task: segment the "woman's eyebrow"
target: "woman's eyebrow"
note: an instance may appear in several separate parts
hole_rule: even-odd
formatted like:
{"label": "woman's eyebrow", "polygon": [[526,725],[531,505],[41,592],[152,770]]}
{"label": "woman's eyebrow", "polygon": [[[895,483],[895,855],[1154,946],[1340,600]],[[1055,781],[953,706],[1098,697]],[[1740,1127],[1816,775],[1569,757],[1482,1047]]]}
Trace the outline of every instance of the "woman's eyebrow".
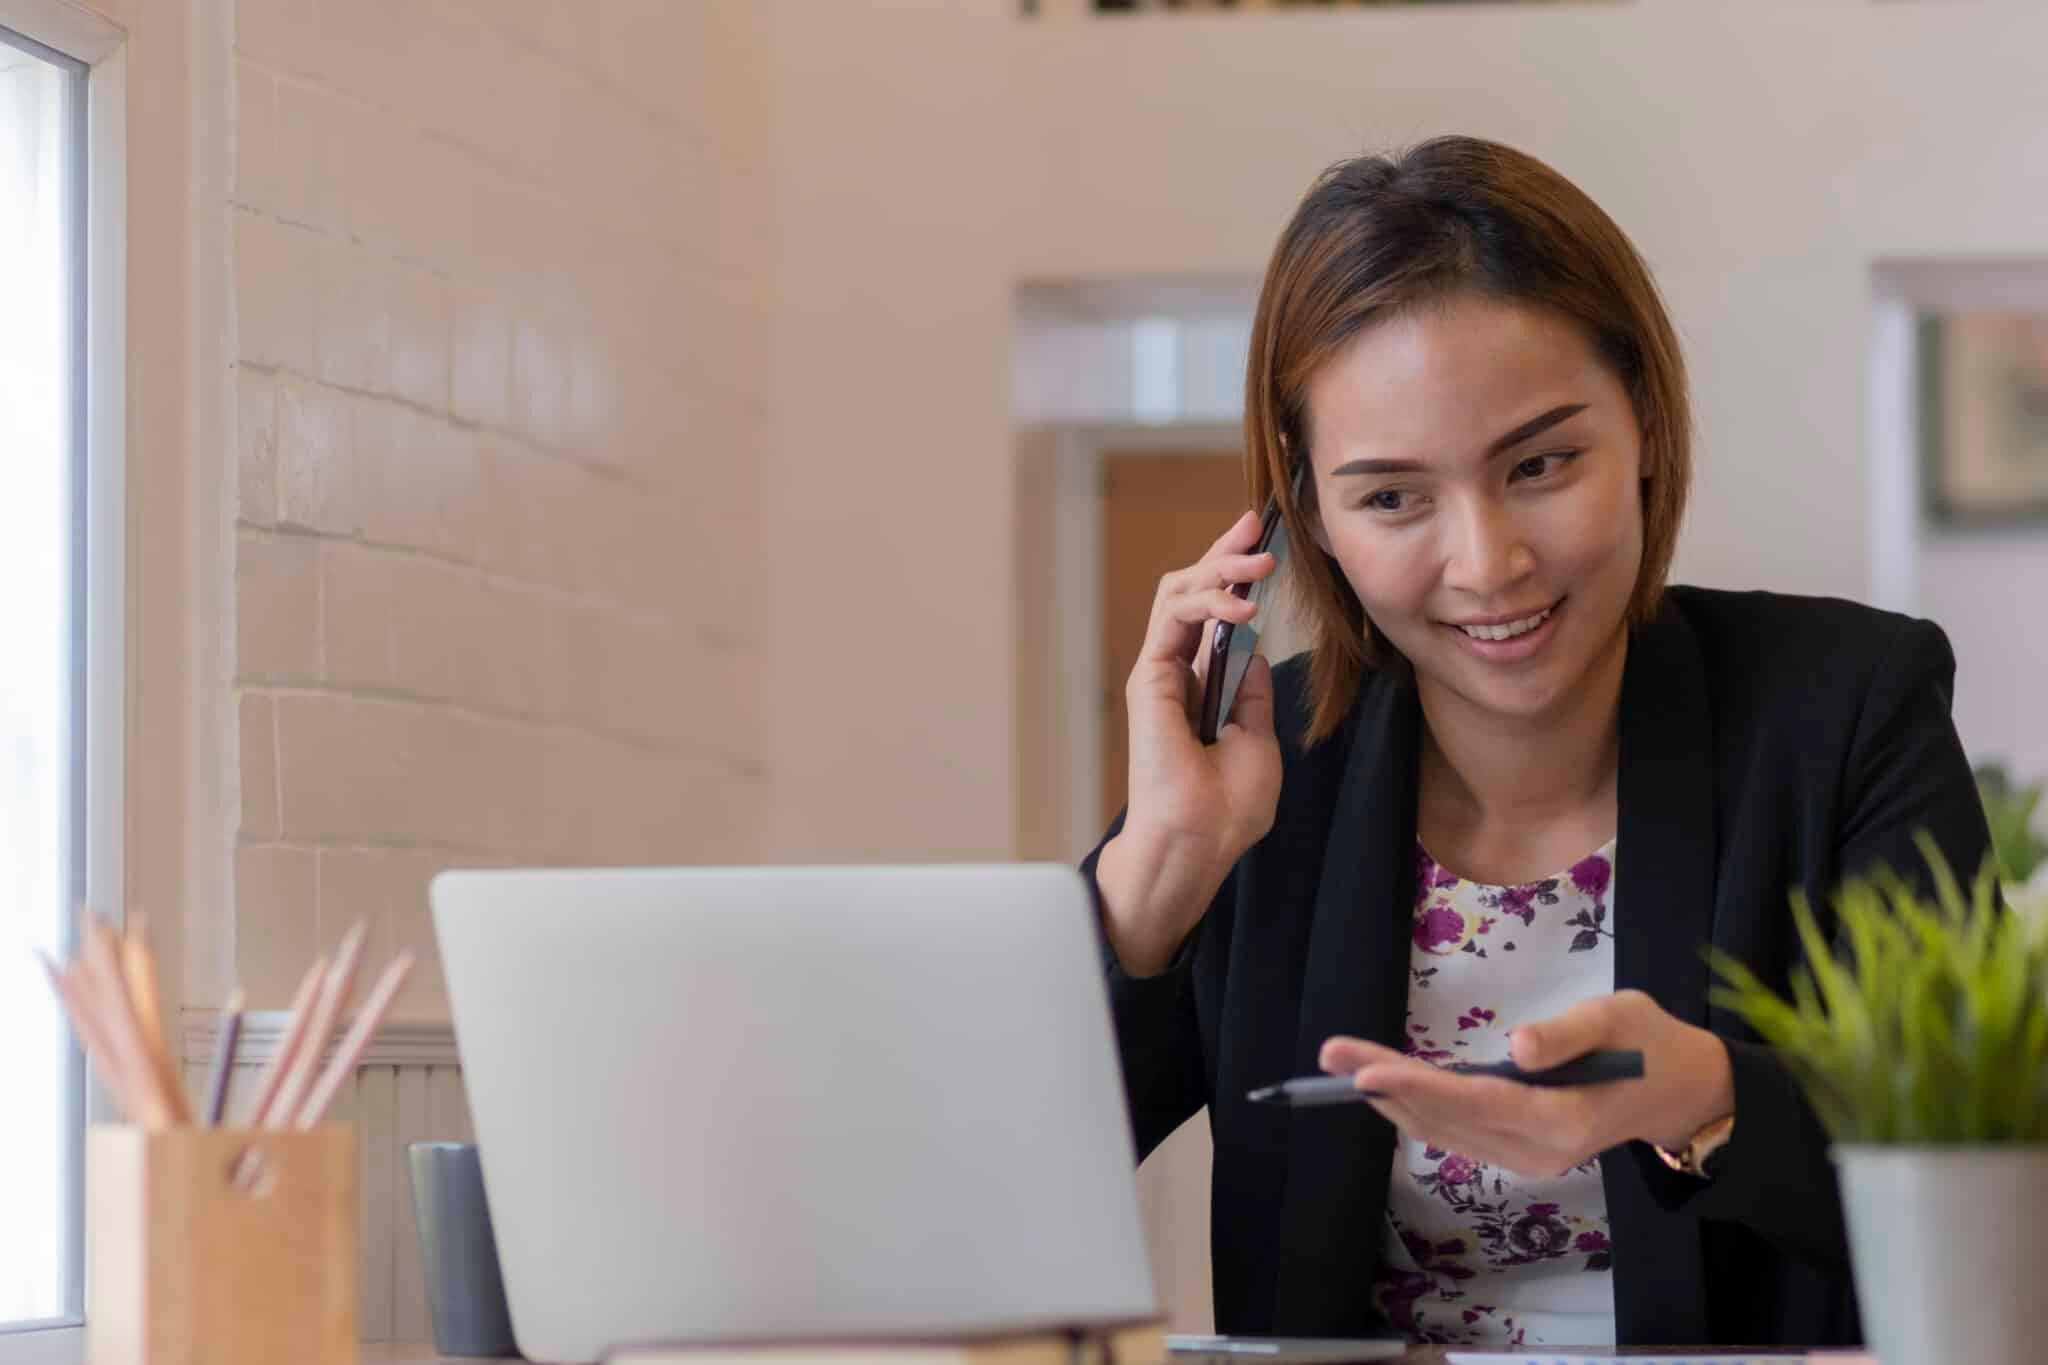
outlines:
{"label": "woman's eyebrow", "polygon": [[[1486,457],[1490,459],[1528,440],[1584,411],[1588,405],[1584,403],[1559,405],[1516,427],[1497,439],[1489,446]],[[1425,467],[1418,462],[1407,460],[1360,459],[1347,462],[1331,471],[1332,476],[1397,474],[1419,472]]]}

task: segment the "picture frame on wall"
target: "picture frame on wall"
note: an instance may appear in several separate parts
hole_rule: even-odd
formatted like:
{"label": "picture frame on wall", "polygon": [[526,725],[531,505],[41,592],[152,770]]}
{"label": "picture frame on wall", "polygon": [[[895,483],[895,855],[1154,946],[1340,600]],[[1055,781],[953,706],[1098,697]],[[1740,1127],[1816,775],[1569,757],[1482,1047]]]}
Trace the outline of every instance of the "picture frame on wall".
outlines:
{"label": "picture frame on wall", "polygon": [[1960,528],[2048,523],[2048,313],[1971,310],[1920,318],[1917,331],[1923,517],[1932,525]]}
{"label": "picture frame on wall", "polygon": [[[1285,9],[1290,8],[1391,7],[1407,5],[1532,4],[1584,3],[1586,0],[1092,0],[1092,7],[1099,12],[1123,12],[1149,10]],[[1037,0],[1023,0],[1025,13],[1035,13],[1038,6]]]}

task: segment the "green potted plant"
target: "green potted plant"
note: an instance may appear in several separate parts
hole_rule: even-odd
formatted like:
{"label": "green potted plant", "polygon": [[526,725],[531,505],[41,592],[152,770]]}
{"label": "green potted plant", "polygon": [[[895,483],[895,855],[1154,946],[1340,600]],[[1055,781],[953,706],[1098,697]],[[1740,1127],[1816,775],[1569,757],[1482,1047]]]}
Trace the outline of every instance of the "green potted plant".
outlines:
{"label": "green potted plant", "polygon": [[1835,932],[1831,943],[1807,900],[1795,894],[1792,909],[1807,961],[1790,975],[1788,999],[1724,952],[1709,951],[1719,979],[1712,999],[1741,1018],[1787,1059],[1833,1140],[1865,1332],[1882,1365],[2005,1365],[2041,1357],[2037,1281],[2048,1260],[2048,924],[2006,904],[1996,892],[1996,871],[1988,865],[1966,892],[1929,838],[1921,837],[1936,892],[1925,898],[1890,872],[1846,882],[1834,898]]}
{"label": "green potted plant", "polygon": [[2038,908],[2048,903],[2048,840],[2044,840],[2034,825],[2035,812],[2043,796],[2043,784],[2020,786],[2013,783],[2002,764],[1984,764],[1974,771],[1990,831],[1994,857],[2008,900],[2030,901]]}

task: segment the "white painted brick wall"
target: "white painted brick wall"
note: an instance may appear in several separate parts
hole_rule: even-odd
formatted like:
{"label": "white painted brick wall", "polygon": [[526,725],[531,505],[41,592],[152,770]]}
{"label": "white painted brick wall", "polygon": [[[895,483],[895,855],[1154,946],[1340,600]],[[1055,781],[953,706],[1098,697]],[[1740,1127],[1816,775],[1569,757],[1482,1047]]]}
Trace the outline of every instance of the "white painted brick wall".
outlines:
{"label": "white painted brick wall", "polygon": [[760,641],[752,581],[767,332],[768,208],[752,53],[719,6],[610,0],[239,0],[235,41],[233,259],[237,370],[236,664],[241,814],[235,863],[237,964],[255,1008],[283,1005],[310,955],[363,913],[374,917],[377,955],[408,945],[427,959],[401,1009],[416,1017],[446,1011],[423,893],[434,870],[456,864],[743,861],[757,844],[764,793]]}

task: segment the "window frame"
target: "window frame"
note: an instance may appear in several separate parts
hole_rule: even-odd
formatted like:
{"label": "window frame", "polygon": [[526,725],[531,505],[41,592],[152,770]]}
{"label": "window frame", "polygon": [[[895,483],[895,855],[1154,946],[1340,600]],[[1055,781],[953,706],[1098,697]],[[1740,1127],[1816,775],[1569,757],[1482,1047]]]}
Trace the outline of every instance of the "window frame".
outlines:
{"label": "window frame", "polygon": [[[0,0],[0,41],[69,71],[67,187],[70,346],[73,377],[69,459],[72,530],[68,575],[72,597],[68,678],[70,771],[64,825],[71,905],[89,904],[121,917],[126,905],[125,815],[127,575],[126,452],[126,165],[127,35],[120,27],[66,0]],[[67,1200],[67,1299],[63,1318],[0,1328],[0,1365],[71,1365],[82,1358],[85,1310],[84,1139],[87,1124],[114,1116],[110,1100],[74,1044],[66,1084],[72,1160]]]}

